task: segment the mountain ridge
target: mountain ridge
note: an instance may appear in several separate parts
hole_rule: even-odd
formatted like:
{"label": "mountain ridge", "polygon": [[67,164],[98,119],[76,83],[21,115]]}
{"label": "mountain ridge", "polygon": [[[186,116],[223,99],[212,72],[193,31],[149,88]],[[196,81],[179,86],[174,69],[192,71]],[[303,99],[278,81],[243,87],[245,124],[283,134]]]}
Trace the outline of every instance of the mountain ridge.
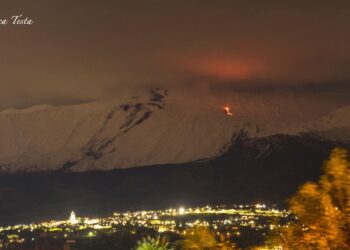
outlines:
{"label": "mountain ridge", "polygon": [[0,168],[2,172],[12,172],[51,171],[63,169],[67,171],[76,171],[107,170],[152,165],[184,163],[188,162],[203,161],[214,158],[222,154],[232,146],[232,140],[244,133],[249,138],[261,138],[278,134],[295,135],[311,133],[331,140],[348,142],[350,135],[350,107],[344,107],[319,120],[302,124],[292,124],[288,127],[282,127],[274,126],[274,120],[282,121],[278,114],[261,125],[254,122],[254,117],[248,119],[235,114],[231,116],[226,114],[222,106],[201,100],[169,96],[167,90],[157,88],[145,93],[122,98],[115,100],[64,106],[41,105],[21,110],[7,110],[0,112],[0,131],[2,135],[0,139]]}

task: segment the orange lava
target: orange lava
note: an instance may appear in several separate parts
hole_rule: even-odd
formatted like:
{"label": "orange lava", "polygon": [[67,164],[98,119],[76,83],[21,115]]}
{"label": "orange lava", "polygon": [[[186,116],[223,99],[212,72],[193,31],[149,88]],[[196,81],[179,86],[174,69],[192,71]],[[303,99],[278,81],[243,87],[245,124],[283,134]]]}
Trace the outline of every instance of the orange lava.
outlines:
{"label": "orange lava", "polygon": [[227,115],[233,116],[233,112],[232,114],[230,110],[231,110],[231,108],[227,106],[224,106],[224,109]]}

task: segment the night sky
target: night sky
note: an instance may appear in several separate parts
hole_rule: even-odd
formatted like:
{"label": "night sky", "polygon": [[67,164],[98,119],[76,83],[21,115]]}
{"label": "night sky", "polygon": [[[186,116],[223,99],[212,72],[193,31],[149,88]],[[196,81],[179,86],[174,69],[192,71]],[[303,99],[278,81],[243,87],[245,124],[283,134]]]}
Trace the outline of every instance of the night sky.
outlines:
{"label": "night sky", "polygon": [[1,73],[0,110],[11,107],[25,107],[36,104],[70,104],[116,97],[125,91],[141,87],[160,86],[171,89],[180,88],[200,89],[201,93],[219,96],[228,93],[259,93],[292,92],[296,95],[328,102],[332,108],[349,104],[350,82],[350,1],[277,1],[245,0],[151,1],[98,1],[86,0],[82,1],[42,0],[31,1],[17,0],[5,0],[0,3],[0,20],[19,14],[33,19],[34,25],[0,25],[0,65]]}

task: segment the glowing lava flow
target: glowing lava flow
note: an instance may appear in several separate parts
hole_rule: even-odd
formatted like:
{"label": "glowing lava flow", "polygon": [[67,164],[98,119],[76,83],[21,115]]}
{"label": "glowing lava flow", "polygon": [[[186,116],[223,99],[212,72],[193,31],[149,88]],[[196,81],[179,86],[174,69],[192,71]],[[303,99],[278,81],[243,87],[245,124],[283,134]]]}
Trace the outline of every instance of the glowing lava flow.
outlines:
{"label": "glowing lava flow", "polygon": [[224,109],[227,115],[233,116],[233,113],[230,112],[230,107],[226,106],[224,106]]}

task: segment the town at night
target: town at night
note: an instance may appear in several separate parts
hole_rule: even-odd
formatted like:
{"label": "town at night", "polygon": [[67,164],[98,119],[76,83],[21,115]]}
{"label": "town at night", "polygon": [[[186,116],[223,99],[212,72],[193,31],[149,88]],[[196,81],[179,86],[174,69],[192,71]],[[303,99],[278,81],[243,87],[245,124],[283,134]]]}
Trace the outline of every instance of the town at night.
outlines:
{"label": "town at night", "polygon": [[[125,231],[132,235],[149,232],[153,234],[168,235],[174,240],[179,239],[183,236],[194,234],[194,230],[211,230],[217,235],[233,243],[247,244],[247,238],[256,243],[260,249],[265,249],[264,243],[264,239],[267,234],[277,228],[282,227],[287,227],[288,222],[293,219],[289,211],[270,208],[263,204],[257,204],[253,205],[211,206],[188,208],[183,207],[171,209],[152,211],[139,211],[119,213],[115,212],[109,217],[98,218],[78,217],[73,210],[69,217],[65,220],[16,225],[0,227],[1,243],[2,249],[12,249],[16,246],[25,245],[35,245],[37,241],[41,241],[45,239],[50,239],[58,245],[72,246],[75,249],[83,249],[82,246],[89,243],[89,241],[98,240],[105,237],[111,237]],[[127,244],[137,244],[131,240]],[[138,237],[133,236],[134,240]],[[279,246],[275,246],[277,250]]]}

